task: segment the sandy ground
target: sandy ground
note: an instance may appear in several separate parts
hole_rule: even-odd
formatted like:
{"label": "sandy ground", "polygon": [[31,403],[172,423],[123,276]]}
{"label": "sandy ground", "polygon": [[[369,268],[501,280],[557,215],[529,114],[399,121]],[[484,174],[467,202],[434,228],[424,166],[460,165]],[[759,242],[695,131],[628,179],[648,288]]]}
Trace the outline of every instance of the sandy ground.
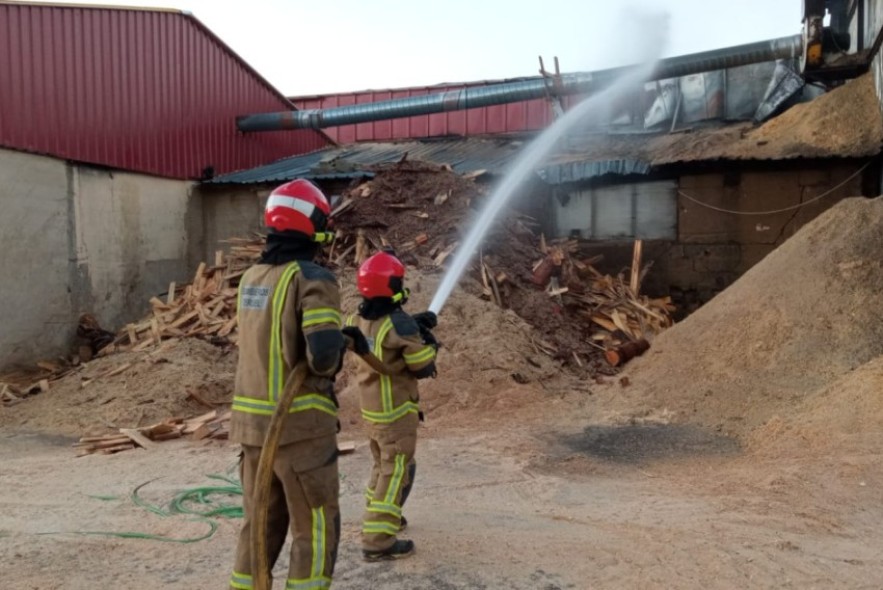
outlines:
{"label": "sandy ground", "polygon": [[[340,438],[359,441],[356,453],[341,458],[343,537],[334,588],[446,589],[731,588],[881,588],[883,532],[879,526],[883,512],[879,446],[849,457],[803,459],[799,456],[760,458],[745,454],[734,441],[687,425],[643,424],[606,427],[575,416],[591,414],[591,402],[566,398],[553,400],[546,408],[552,420],[508,427],[491,415],[479,417],[468,431],[433,423],[421,430],[418,482],[405,511],[419,552],[413,558],[390,564],[365,564],[359,558],[358,529],[368,454],[356,431],[345,431]],[[0,447],[0,577],[13,589],[224,589],[235,544],[238,520],[222,520],[213,538],[188,545],[144,540],[48,533],[83,530],[147,532],[175,536],[199,536],[207,527],[182,517],[162,518],[133,505],[127,496],[136,485],[160,477],[142,490],[145,500],[167,502],[176,491],[207,482],[205,474],[224,472],[236,464],[236,447],[203,447],[178,440],[156,449],[74,459],[69,439],[3,429]],[[540,415],[536,406],[513,419]],[[276,568],[276,579],[285,578],[285,562]]]}

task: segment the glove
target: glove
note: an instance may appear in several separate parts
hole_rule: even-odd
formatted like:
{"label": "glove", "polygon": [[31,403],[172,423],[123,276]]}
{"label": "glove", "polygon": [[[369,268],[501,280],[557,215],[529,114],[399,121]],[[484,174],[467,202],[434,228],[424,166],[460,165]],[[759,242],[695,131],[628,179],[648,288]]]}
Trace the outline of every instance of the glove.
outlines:
{"label": "glove", "polygon": [[439,343],[430,330],[420,325],[420,331],[422,339],[425,344],[433,346],[437,351],[441,345]]}
{"label": "glove", "polygon": [[431,311],[426,311],[413,315],[412,317],[419,326],[428,330],[434,329],[437,325],[437,315]]}
{"label": "glove", "polygon": [[341,330],[345,337],[350,341],[353,351],[360,356],[364,356],[370,353],[370,348],[367,339],[358,327],[352,326],[347,326]]}

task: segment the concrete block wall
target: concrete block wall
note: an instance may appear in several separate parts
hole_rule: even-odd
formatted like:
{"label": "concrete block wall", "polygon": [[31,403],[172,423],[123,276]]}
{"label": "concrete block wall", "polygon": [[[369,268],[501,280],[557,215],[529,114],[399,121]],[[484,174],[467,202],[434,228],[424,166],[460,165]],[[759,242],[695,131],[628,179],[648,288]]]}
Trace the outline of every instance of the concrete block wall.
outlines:
{"label": "concrete block wall", "polygon": [[0,149],[0,274],[4,279],[0,284],[0,367],[70,352],[80,313],[90,312],[107,328],[113,330],[142,315],[149,309],[148,298],[166,290],[170,281],[187,281],[191,273],[191,232],[199,230],[189,193],[193,183],[81,166],[53,158]]}
{"label": "concrete block wall", "polygon": [[[807,223],[844,198],[863,194],[861,174],[824,198],[796,210],[771,215],[745,216],[719,212],[697,204],[682,195],[678,199],[678,236],[676,241],[644,242],[644,262],[654,264],[643,285],[645,292],[655,295],[671,294],[688,312],[727,287]],[[808,202],[844,182],[859,170],[860,164],[853,162],[815,162],[774,168],[770,166],[754,167],[747,164],[730,163],[725,172],[685,173],[679,176],[679,190],[699,201],[718,208],[739,211],[766,211],[786,208]],[[616,242],[592,242],[582,246],[587,255],[601,254],[605,257],[598,267],[604,272],[615,274],[627,270],[631,263],[632,241]]]}

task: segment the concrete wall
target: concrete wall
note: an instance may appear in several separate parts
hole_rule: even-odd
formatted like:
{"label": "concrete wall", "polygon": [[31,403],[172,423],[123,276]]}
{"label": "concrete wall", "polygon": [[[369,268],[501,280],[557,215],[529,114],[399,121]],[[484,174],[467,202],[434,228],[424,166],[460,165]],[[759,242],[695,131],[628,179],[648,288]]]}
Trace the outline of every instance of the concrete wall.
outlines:
{"label": "concrete wall", "polygon": [[200,254],[196,264],[201,260],[213,260],[215,251],[219,249],[228,250],[223,242],[233,237],[242,237],[254,232],[263,231],[263,209],[271,188],[263,185],[255,185],[214,187],[210,185],[203,185],[196,188],[194,192],[195,196],[194,205],[199,208],[200,223],[203,229],[200,242],[194,244],[194,251]]}
{"label": "concrete wall", "polygon": [[191,235],[200,231],[189,196],[192,183],[81,166],[51,158],[0,149],[0,253],[0,327],[0,367],[70,351],[80,313],[91,312],[105,328],[115,330],[126,322],[142,316],[149,308],[148,298],[166,290],[170,281],[186,281],[191,273]]}
{"label": "concrete wall", "polygon": [[[644,262],[654,264],[643,286],[651,294],[670,294],[687,310],[700,305],[728,286],[808,222],[843,198],[863,194],[863,175],[859,175],[825,198],[796,210],[771,215],[747,216],[719,212],[700,205],[679,193],[678,200],[677,240],[673,241],[653,241],[644,243]],[[686,169],[678,173],[678,191],[712,207],[740,211],[767,211],[781,209],[807,202],[842,183],[860,168],[860,163],[825,161],[767,165],[730,163],[724,168],[701,173]],[[602,254],[605,260],[598,266],[605,272],[616,274],[630,268],[633,241],[593,242],[583,246],[587,254]]]}

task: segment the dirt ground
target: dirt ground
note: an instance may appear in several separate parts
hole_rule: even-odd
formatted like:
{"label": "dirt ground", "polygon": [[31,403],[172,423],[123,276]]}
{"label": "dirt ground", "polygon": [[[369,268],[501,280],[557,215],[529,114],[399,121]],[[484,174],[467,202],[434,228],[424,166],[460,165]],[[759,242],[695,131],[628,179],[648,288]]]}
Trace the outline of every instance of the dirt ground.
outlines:
{"label": "dirt ground", "polygon": [[[457,290],[440,317],[439,379],[424,382],[422,403],[429,419],[420,432],[417,484],[405,510],[418,554],[394,564],[364,564],[359,558],[358,533],[368,458],[346,369],[340,379],[342,439],[358,442],[356,452],[341,458],[343,538],[334,588],[447,589],[759,588],[880,589],[883,578],[883,471],[883,325],[878,318],[883,302],[883,199],[847,199],[819,217],[700,310],[653,340],[650,350],[620,375],[582,381],[535,348],[532,328],[517,316],[478,298],[469,283]],[[184,516],[158,516],[133,503],[129,495],[141,483],[147,501],[167,504],[178,491],[213,482],[206,476],[235,470],[236,446],[173,441],[152,449],[76,458],[70,443],[87,428],[101,430],[191,410],[186,390],[201,387],[203,396],[218,400],[229,387],[236,353],[195,340],[139,357],[118,356],[101,359],[18,405],[0,408],[0,578],[12,589],[224,588],[228,576],[239,522],[220,518],[213,537],[189,544],[82,534],[76,532],[137,532],[184,538],[203,536],[208,524]],[[412,310],[424,309],[439,276],[414,274]],[[133,364],[126,372],[84,385],[83,377],[98,375],[125,361]],[[351,284],[344,284],[344,307],[352,311],[357,300]],[[284,579],[284,559],[275,570]]]}
{"label": "dirt ground", "polygon": [[[358,529],[369,455],[357,432],[346,428],[341,439],[359,441],[356,453],[341,458],[343,537],[334,588],[446,589],[733,588],[879,588],[883,578],[881,478],[879,445],[863,454],[820,460],[816,457],[758,457],[740,450],[738,443],[692,427],[649,423],[617,425],[595,419],[596,403],[592,397],[572,395],[527,405],[518,413],[478,415],[470,428],[444,427],[431,422],[421,430],[417,484],[405,510],[411,524],[406,535],[418,544],[415,557],[391,564],[363,564],[358,555]],[[180,537],[201,535],[207,527],[182,517],[162,518],[133,505],[127,496],[135,486],[158,477],[141,492],[148,502],[165,502],[179,489],[207,483],[206,474],[224,472],[236,464],[235,447],[201,447],[177,441],[153,450],[73,459],[68,439],[2,431],[0,482],[0,573],[16,589],[174,588],[213,589],[226,587],[239,521],[220,519],[218,532],[208,540],[186,545],[145,540],[63,534],[72,531],[141,531]],[[285,577],[285,562],[276,568],[276,579]]]}

